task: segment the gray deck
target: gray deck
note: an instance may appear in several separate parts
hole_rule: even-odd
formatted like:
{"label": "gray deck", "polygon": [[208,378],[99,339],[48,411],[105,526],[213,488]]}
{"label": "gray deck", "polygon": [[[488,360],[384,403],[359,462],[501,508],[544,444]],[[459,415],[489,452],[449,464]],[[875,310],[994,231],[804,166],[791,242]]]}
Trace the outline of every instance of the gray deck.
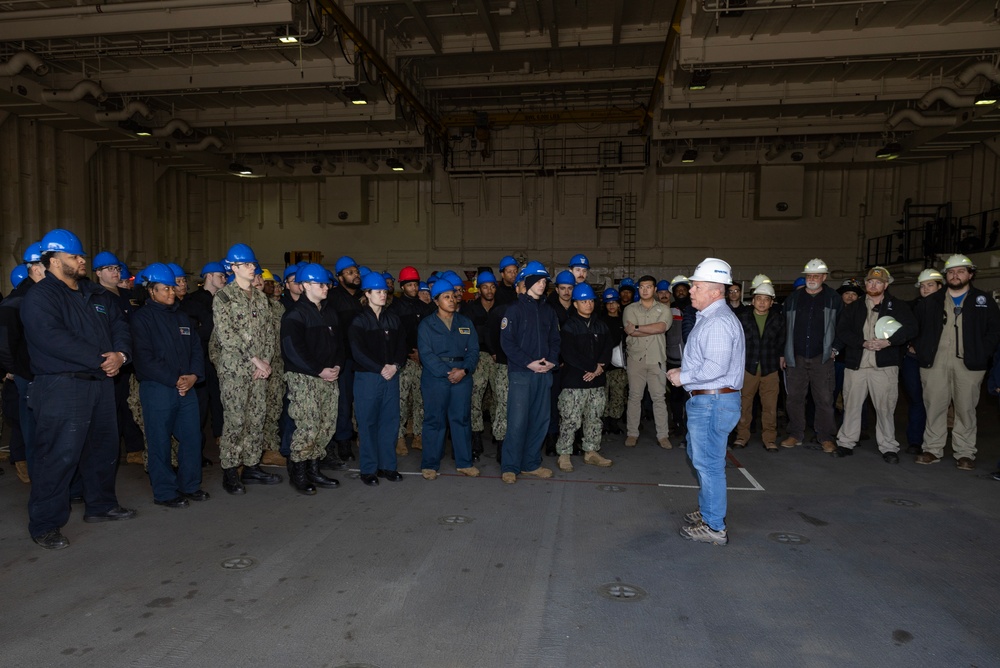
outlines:
{"label": "gray deck", "polygon": [[[249,488],[244,498],[223,493],[218,465],[205,471],[212,500],[178,511],[155,506],[140,466],[121,466],[119,500],[141,513],[133,522],[85,525],[78,505],[64,531],[73,546],[57,553],[40,550],[26,535],[26,488],[9,467],[0,481],[0,580],[3,584],[2,662],[8,666],[338,666],[353,664],[387,667],[592,666],[998,666],[1000,657],[997,620],[1000,484],[989,478],[999,452],[995,403],[980,405],[981,453],[977,472],[959,472],[948,457],[940,465],[918,466],[906,455],[899,466],[885,465],[869,441],[852,458],[839,460],[807,446],[768,455],[756,437],[734,456],[764,489],[759,491],[733,466],[728,475],[730,544],[725,548],[690,543],[676,536],[682,514],[696,507],[694,489],[658,485],[695,485],[684,451],[656,448],[647,428],[636,449],[624,449],[621,437],[605,437],[604,454],[617,460],[611,470],[584,466],[550,480],[500,484],[498,465],[486,457],[479,480],[448,475],[431,482],[414,476],[372,489],[341,473],[342,487],[302,498],[288,485]],[[221,563],[234,557],[253,560],[247,569],[224,569]],[[412,452],[400,462],[402,471],[417,471],[420,461]],[[601,594],[601,586],[618,584],[621,597]]]}

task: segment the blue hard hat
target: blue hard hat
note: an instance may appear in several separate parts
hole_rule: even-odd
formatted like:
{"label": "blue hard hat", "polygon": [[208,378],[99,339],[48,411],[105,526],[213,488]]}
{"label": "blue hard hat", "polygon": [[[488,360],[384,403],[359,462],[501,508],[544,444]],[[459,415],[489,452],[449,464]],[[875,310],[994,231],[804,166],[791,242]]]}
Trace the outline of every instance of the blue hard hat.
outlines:
{"label": "blue hard hat", "polygon": [[509,255],[502,258],[499,263],[499,271],[503,271],[505,267],[510,266],[516,266],[518,263],[516,259],[512,256]]}
{"label": "blue hard hat", "polygon": [[665,290],[668,291],[672,288],[670,282],[664,279],[657,282],[656,287],[656,291],[661,291]]}
{"label": "blue hard hat", "polygon": [[572,300],[576,301],[591,300],[595,300],[595,295],[591,286],[585,283],[582,283],[575,286],[572,293]]}
{"label": "blue hard hat", "polygon": [[436,298],[443,293],[449,292],[453,292],[456,286],[447,279],[443,278],[436,282],[430,290],[432,298]]}
{"label": "blue hard hat", "polygon": [[41,242],[34,242],[28,246],[24,252],[22,260],[26,263],[32,263],[41,262],[42,247]]}
{"label": "blue hard hat", "polygon": [[235,279],[235,274],[231,273],[227,273],[226,277],[226,281],[228,285],[229,284],[232,283]]}
{"label": "blue hard hat", "polygon": [[86,256],[79,238],[73,233],[67,230],[57,228],[47,233],[41,240],[41,249],[43,253],[52,252],[62,252],[75,255]]}
{"label": "blue hard hat", "polygon": [[14,288],[17,288],[22,281],[28,276],[28,271],[26,265],[20,264],[15,266],[11,272],[10,277],[11,282]]}
{"label": "blue hard hat", "polygon": [[554,282],[555,285],[575,285],[575,278],[571,272],[567,270],[563,270],[556,275]]}
{"label": "blue hard hat", "polygon": [[186,274],[185,270],[179,265],[175,263],[168,263],[167,265],[174,274],[175,278],[185,278]]}
{"label": "blue hard hat", "polygon": [[518,273],[515,280],[515,284],[523,281],[525,276],[525,271],[523,267]]}
{"label": "blue hard hat", "polygon": [[119,262],[120,275],[120,279],[125,281],[132,280],[133,277],[129,270],[127,266],[124,262]]}
{"label": "blue hard hat", "polygon": [[434,285],[440,278],[439,272],[433,272],[427,279],[426,283],[429,287]]}
{"label": "blue hard hat", "polygon": [[263,274],[263,270],[259,263],[255,263],[254,266],[254,275],[256,276],[261,275]]}
{"label": "blue hard hat", "polygon": [[338,275],[346,269],[358,266],[356,261],[349,256],[342,256],[335,263],[334,273]]}
{"label": "blue hard hat", "polygon": [[430,288],[426,282],[421,281],[419,282],[418,283],[418,292],[421,291],[430,291]]}
{"label": "blue hard hat", "polygon": [[361,279],[361,289],[365,291],[372,290],[388,290],[387,283],[380,273],[368,271],[370,272]]}
{"label": "blue hard hat", "polygon": [[359,266],[358,269],[360,278],[363,280],[366,276],[373,272],[372,270],[366,266]]}
{"label": "blue hard hat", "polygon": [[95,256],[92,263],[92,267],[95,271],[113,265],[117,267],[120,265],[120,261],[113,253],[106,251],[102,251]]}
{"label": "blue hard hat", "polygon": [[797,277],[793,283],[793,290],[805,286],[806,282],[805,278],[800,276],[801,277]]}
{"label": "blue hard hat", "polygon": [[590,268],[589,260],[585,255],[581,254],[577,254],[570,259],[569,266],[571,268],[577,267]]}
{"label": "blue hard hat", "polygon": [[176,273],[169,265],[161,263],[153,263],[140,272],[139,277],[143,285],[148,285],[152,283],[159,283],[170,286],[176,286]]}
{"label": "blue hard hat", "polygon": [[286,282],[290,280],[297,281],[297,272],[300,268],[297,264],[288,266],[284,271],[282,278]]}
{"label": "blue hard hat", "polygon": [[442,274],[441,278],[446,279],[451,282],[454,288],[460,288],[464,289],[464,281],[455,271],[448,270]]}
{"label": "blue hard hat", "polygon": [[294,275],[297,282],[302,283],[326,283],[330,282],[330,273],[326,268],[319,264],[311,263],[302,268],[298,268]]}
{"label": "blue hard hat", "polygon": [[203,277],[210,273],[226,273],[225,267],[219,262],[207,262],[202,268],[200,272],[200,276]]}
{"label": "blue hard hat", "polygon": [[491,283],[495,285],[496,283],[496,279],[494,275],[491,271],[484,271],[477,275],[476,282],[477,286]]}
{"label": "blue hard hat", "polygon": [[337,283],[336,275],[331,271],[327,268],[327,273],[328,281],[326,281],[332,285],[336,283]]}
{"label": "blue hard hat", "polygon": [[237,243],[230,247],[223,261],[228,264],[235,263],[243,263],[247,262],[256,263],[256,258],[254,253],[250,246],[241,243]]}
{"label": "blue hard hat", "polygon": [[632,278],[626,277],[621,279],[619,284],[620,288],[631,288],[634,290],[636,286]]}
{"label": "blue hard hat", "polygon": [[535,261],[530,261],[525,267],[523,271],[525,277],[534,275],[539,276],[548,279],[550,276],[542,263]]}
{"label": "blue hard hat", "polygon": [[615,301],[620,301],[620,295],[618,291],[614,288],[608,288],[604,290],[602,295],[602,299],[604,303]]}
{"label": "blue hard hat", "polygon": [[387,271],[386,271],[382,273],[383,278],[388,282],[389,281],[395,281],[395,280],[392,274]]}

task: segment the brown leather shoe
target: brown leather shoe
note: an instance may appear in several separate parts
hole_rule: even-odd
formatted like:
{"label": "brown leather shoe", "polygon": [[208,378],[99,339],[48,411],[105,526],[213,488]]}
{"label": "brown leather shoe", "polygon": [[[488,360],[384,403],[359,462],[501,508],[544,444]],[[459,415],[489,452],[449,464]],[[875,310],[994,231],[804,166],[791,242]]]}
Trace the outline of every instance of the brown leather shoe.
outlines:
{"label": "brown leather shoe", "polygon": [[135,464],[140,465],[144,464],[142,450],[137,452],[128,452],[126,456],[126,464]]}
{"label": "brown leather shoe", "polygon": [[405,437],[398,437],[395,449],[396,454],[400,456],[404,456],[408,454],[408,450]]}
{"label": "brown leather shoe", "polygon": [[940,462],[941,458],[936,456],[931,453],[927,452],[923,452],[915,457],[915,463],[920,464],[924,464],[928,465]]}
{"label": "brown leather shoe", "polygon": [[422,439],[421,435],[415,435],[412,440],[411,447],[414,450],[422,450]]}
{"label": "brown leather shoe", "polygon": [[612,467],[613,461],[604,457],[596,451],[585,452],[584,461],[586,464],[600,467]]}
{"label": "brown leather shoe", "polygon": [[793,436],[788,436],[787,438],[780,442],[781,447],[790,448],[797,446],[802,444],[802,441]]}
{"label": "brown leather shoe", "polygon": [[561,471],[566,472],[572,472],[574,469],[571,460],[571,456],[568,454],[563,454],[558,456],[558,466]]}
{"label": "brown leather shoe", "polygon": [[26,484],[30,484],[30,479],[26,462],[22,460],[14,463],[16,472],[18,478],[21,482]]}
{"label": "brown leather shoe", "polygon": [[634,447],[637,445],[637,441],[638,437],[630,435],[626,438],[624,443],[625,447]]}
{"label": "brown leather shoe", "polygon": [[836,443],[832,441],[827,440],[822,442],[821,445],[823,452],[828,453],[833,453],[836,449]]}
{"label": "brown leather shoe", "polygon": [[971,459],[971,458],[965,457],[957,459],[956,466],[959,470],[970,471],[976,468],[974,460]]}
{"label": "brown leather shoe", "polygon": [[657,439],[659,446],[664,449],[672,449],[673,447],[671,442],[668,437],[663,437]]}

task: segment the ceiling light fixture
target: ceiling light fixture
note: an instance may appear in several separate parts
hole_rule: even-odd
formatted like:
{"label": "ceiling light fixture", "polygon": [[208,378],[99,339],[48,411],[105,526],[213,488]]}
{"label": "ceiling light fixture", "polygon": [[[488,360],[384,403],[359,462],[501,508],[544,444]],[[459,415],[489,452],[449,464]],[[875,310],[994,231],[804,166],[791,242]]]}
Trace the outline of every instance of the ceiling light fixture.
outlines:
{"label": "ceiling light fixture", "polygon": [[229,166],[229,171],[237,175],[242,176],[250,176],[254,173],[251,168],[245,165],[236,162],[232,162]]}
{"label": "ceiling light fixture", "polygon": [[281,26],[276,31],[276,40],[283,44],[294,44],[299,42],[299,38],[291,33],[291,28],[287,26]]}
{"label": "ceiling light fixture", "polygon": [[881,160],[892,160],[898,158],[902,152],[902,146],[897,142],[890,142],[875,152],[875,158]]}
{"label": "ceiling light fixture", "polygon": [[976,96],[974,104],[976,106],[988,106],[997,104],[1000,97],[1000,86],[993,86],[988,90]]}
{"label": "ceiling light fixture", "polygon": [[152,136],[151,130],[145,126],[132,119],[127,119],[118,123],[119,127],[137,136],[146,137]]}
{"label": "ceiling light fixture", "polygon": [[692,70],[690,81],[688,87],[689,90],[705,90],[711,77],[711,72],[708,70]]}
{"label": "ceiling light fixture", "polygon": [[355,85],[350,87],[345,87],[343,90],[343,95],[355,105],[367,105],[368,101],[365,95]]}
{"label": "ceiling light fixture", "polygon": [[402,162],[396,158],[388,158],[385,162],[388,167],[393,171],[398,172],[404,171],[405,168]]}
{"label": "ceiling light fixture", "polygon": [[698,151],[692,148],[690,149],[686,149],[682,155],[681,160],[682,163],[693,163],[697,160],[698,156]]}

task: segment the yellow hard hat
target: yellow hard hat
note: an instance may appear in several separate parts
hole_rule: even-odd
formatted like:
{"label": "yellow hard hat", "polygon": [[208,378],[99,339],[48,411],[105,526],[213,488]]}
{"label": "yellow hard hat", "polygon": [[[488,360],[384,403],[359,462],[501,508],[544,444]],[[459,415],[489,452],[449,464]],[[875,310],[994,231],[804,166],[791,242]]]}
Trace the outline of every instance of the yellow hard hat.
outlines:
{"label": "yellow hard hat", "polygon": [[269,269],[263,268],[261,276],[262,276],[262,280],[267,281],[274,281],[275,279],[273,273]]}

